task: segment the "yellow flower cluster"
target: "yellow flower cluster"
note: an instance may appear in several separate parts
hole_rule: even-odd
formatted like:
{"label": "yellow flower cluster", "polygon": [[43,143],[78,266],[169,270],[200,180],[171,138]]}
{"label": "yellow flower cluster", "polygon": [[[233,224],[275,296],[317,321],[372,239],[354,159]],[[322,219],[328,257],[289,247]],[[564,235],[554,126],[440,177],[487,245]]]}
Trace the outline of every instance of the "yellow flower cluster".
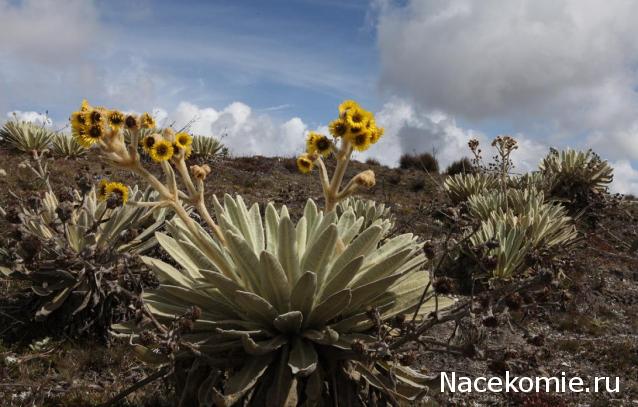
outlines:
{"label": "yellow flower cluster", "polygon": [[308,173],[313,169],[315,161],[319,156],[326,157],[336,150],[336,142],[340,140],[342,149],[347,145],[358,151],[365,151],[378,141],[384,135],[384,128],[377,126],[375,121],[374,114],[364,109],[354,101],[350,100],[346,100],[338,106],[339,118],[332,121],[329,125],[329,131],[335,140],[330,140],[327,136],[314,132],[310,132],[307,137],[306,144],[306,152],[297,158],[297,166],[302,173]]}
{"label": "yellow flower cluster", "polygon": [[97,196],[100,201],[104,201],[111,200],[117,206],[125,205],[128,200],[129,190],[127,186],[119,182],[111,182],[103,178],[98,185],[97,192]]}
{"label": "yellow flower cluster", "polygon": [[[156,129],[155,119],[148,113],[144,113],[138,116],[131,114],[126,115],[116,110],[90,106],[88,102],[84,100],[79,111],[73,112],[71,116],[71,124],[73,135],[80,144],[87,148],[100,141],[106,142],[109,138],[116,137],[121,129],[132,131],[143,129]],[[180,157],[188,158],[192,150],[192,138],[188,133],[182,132],[176,134],[170,129],[165,129],[160,133],[149,134],[140,140],[143,151],[149,155],[156,163]]]}
{"label": "yellow flower cluster", "polygon": [[133,130],[139,128],[153,129],[156,125],[154,120],[150,114],[144,113],[138,117],[132,114],[126,115],[120,111],[107,109],[103,107],[92,107],[85,99],[81,105],[80,110],[72,113],[70,118],[72,131],[73,135],[81,145],[87,148],[100,141],[113,136],[119,132],[122,128]]}

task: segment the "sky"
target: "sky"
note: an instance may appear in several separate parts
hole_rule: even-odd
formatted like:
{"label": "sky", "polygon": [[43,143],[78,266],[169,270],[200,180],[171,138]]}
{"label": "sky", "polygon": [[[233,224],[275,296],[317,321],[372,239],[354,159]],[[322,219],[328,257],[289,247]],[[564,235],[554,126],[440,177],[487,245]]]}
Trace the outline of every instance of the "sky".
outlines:
{"label": "sky", "polygon": [[612,191],[638,194],[638,26],[632,18],[638,14],[638,2],[630,0],[347,0],[211,0],[207,1],[101,0],[0,0],[0,118],[43,121],[45,112],[52,128],[64,128],[69,115],[85,97],[93,104],[134,112],[151,111],[161,124],[179,127],[193,121],[192,132],[222,138],[233,154],[293,156],[303,150],[305,132],[325,129],[343,99],[354,99],[376,114],[378,124],[386,127],[386,137],[357,159],[373,157],[388,165],[396,165],[402,153],[435,152],[442,166],[468,154],[467,141],[476,137],[485,145],[498,134],[511,134],[521,145],[513,157],[518,171],[533,170],[550,147],[593,149],[616,168]]}

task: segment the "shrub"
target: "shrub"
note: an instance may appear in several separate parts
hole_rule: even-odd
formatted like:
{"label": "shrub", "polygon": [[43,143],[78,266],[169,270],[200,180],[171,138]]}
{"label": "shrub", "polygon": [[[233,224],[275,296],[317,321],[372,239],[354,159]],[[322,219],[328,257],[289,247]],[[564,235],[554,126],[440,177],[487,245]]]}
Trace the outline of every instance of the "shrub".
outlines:
{"label": "shrub", "polygon": [[577,151],[569,149],[560,152],[552,149],[548,155],[542,160],[539,166],[540,172],[550,180],[549,191],[552,196],[568,199],[572,201],[583,199],[590,193],[600,194],[606,192],[613,179],[613,170],[610,165],[591,150],[583,151]]}
{"label": "shrub", "polygon": [[54,136],[52,140],[51,147],[52,153],[57,156],[67,158],[74,158],[82,156],[86,154],[86,149],[81,145],[77,142],[75,138],[65,134],[59,133]]}
{"label": "shrub", "polygon": [[483,173],[478,173],[474,174],[458,174],[446,177],[444,184],[444,188],[451,200],[456,204],[466,201],[470,196],[479,193],[483,193],[486,191],[492,190],[498,187],[499,182],[497,178],[491,175]]}
{"label": "shrub", "polygon": [[35,151],[40,152],[48,148],[55,134],[45,127],[28,122],[20,122],[16,120],[11,120],[6,122],[0,131],[0,139],[14,149],[25,152],[30,152]]}
{"label": "shrub", "polygon": [[463,158],[453,162],[447,167],[446,172],[447,176],[452,176],[458,174],[476,173],[476,171],[470,159],[464,156]]}
{"label": "shrub", "polygon": [[192,156],[200,158],[210,158],[220,153],[224,146],[219,140],[213,137],[203,136],[195,135],[197,136],[193,136],[192,143]]}
{"label": "shrub", "polygon": [[429,153],[424,153],[415,155],[406,153],[400,157],[400,165],[399,163],[401,169],[413,169],[425,171],[434,173],[438,172],[439,168],[438,161],[433,154]]}
{"label": "shrub", "polygon": [[[65,331],[71,334],[79,334],[89,331],[103,335],[111,323],[119,319],[118,315],[127,314],[126,305],[130,303],[139,283],[133,276],[139,272],[131,262],[123,264],[123,254],[135,254],[144,253],[157,244],[153,233],[163,225],[164,211],[159,211],[155,220],[147,208],[128,205],[111,208],[109,201],[99,202],[96,190],[92,189],[84,196],[77,191],[67,193],[62,202],[50,189],[41,200],[32,200],[31,205],[20,208],[16,239],[8,244],[14,248],[14,259],[4,259],[0,271],[8,277],[27,281],[38,298],[35,305],[36,310],[34,316],[36,320],[53,319],[55,329]],[[127,193],[137,202],[147,202],[155,196],[150,190],[143,192],[134,187]],[[132,270],[123,274],[122,267]]]}
{"label": "shrub", "polygon": [[470,213],[481,222],[480,228],[470,239],[471,243],[476,247],[485,245],[489,242],[494,241],[498,243],[489,249],[486,255],[495,257],[496,261],[494,276],[504,278],[508,278],[518,271],[527,257],[531,255],[533,251],[541,251],[567,246],[575,241],[577,233],[572,221],[566,214],[565,208],[558,204],[552,203],[545,203],[542,192],[535,190],[510,190],[505,194],[499,191],[493,191],[483,195],[477,194],[470,197],[468,201],[468,206]]}
{"label": "shrub", "polygon": [[[195,345],[213,360],[218,359],[232,365],[228,354],[233,352],[245,355],[237,360],[237,368],[227,381],[224,394],[210,390],[211,382],[204,380],[208,373],[189,385],[197,393],[209,392],[210,401],[220,405],[242,398],[268,397],[279,401],[298,385],[314,400],[324,399],[323,386],[315,385],[325,381],[331,365],[346,359],[348,368],[370,379],[391,367],[389,362],[362,363],[352,356],[352,349],[368,350],[377,340],[366,332],[375,324],[368,316],[370,308],[378,310],[381,322],[414,310],[429,277],[422,269],[426,259],[416,238],[409,234],[398,236],[381,243],[383,228],[377,224],[364,229],[349,207],[340,217],[334,212],[323,214],[310,199],[306,205],[303,216],[294,226],[284,205],[279,212],[269,203],[263,221],[257,204],[247,208],[241,198],[226,195],[223,206],[215,202],[218,218],[228,245],[225,249],[204,235],[196,236],[180,221],[169,222],[170,236],[158,234],[160,243],[182,270],[152,258],[142,259],[159,275],[160,287],[145,294],[145,303],[160,323],[171,324],[175,315],[183,314],[194,305],[202,309],[190,330],[183,332],[181,338]],[[404,367],[396,369],[397,397],[407,401],[417,393],[401,393],[401,389],[422,388],[418,374]],[[162,357],[139,344],[138,349],[157,360]],[[427,313],[435,306],[432,298],[420,312]]]}
{"label": "shrub", "polygon": [[380,164],[380,162],[376,159],[372,158],[368,158],[365,162],[367,164],[371,166],[379,166]]}

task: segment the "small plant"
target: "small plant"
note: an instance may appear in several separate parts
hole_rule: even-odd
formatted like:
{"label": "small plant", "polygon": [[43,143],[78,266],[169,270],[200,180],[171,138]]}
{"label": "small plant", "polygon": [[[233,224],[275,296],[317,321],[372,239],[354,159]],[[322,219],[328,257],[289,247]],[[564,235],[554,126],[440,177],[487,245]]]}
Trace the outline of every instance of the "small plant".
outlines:
{"label": "small plant", "polygon": [[613,181],[613,169],[607,162],[600,159],[592,150],[584,151],[579,151],[568,149],[560,152],[552,149],[539,165],[540,173],[550,181],[548,193],[555,198],[564,199],[576,205],[580,202],[583,207],[590,201],[590,195],[599,195],[607,193],[609,184]]}
{"label": "small plant", "polygon": [[82,156],[86,154],[86,149],[76,141],[76,139],[68,135],[61,133],[57,133],[53,138],[51,144],[51,150],[52,154],[59,157],[70,158],[76,158]]}
{"label": "small plant", "polygon": [[380,162],[376,159],[372,158],[368,158],[365,162],[367,165],[374,166],[380,166]]}
{"label": "small plant", "polygon": [[449,176],[452,176],[458,174],[471,174],[476,172],[476,170],[470,159],[466,157],[458,160],[451,163],[447,168],[445,173]]}
{"label": "small plant", "polygon": [[434,155],[430,153],[414,154],[406,154],[401,155],[399,165],[401,169],[411,169],[420,170],[432,173],[437,173],[439,170],[439,165],[438,161]]}
{"label": "small plant", "polygon": [[336,209],[339,216],[341,216],[350,209],[352,210],[358,222],[361,220],[362,226],[365,229],[374,225],[378,225],[382,227],[383,231],[383,236],[387,235],[394,227],[395,222],[389,207],[386,207],[385,204],[378,204],[372,200],[364,200],[353,197],[349,197],[337,205]]}
{"label": "small plant", "polygon": [[444,182],[444,188],[453,203],[457,204],[465,201],[472,195],[495,189],[499,187],[499,180],[497,177],[484,173],[478,173],[474,174],[459,174],[447,177]]}
{"label": "small plant", "polygon": [[200,158],[210,158],[215,156],[219,154],[224,147],[224,145],[217,139],[213,137],[203,136],[197,135],[193,136],[192,145],[192,152],[193,156]]}
{"label": "small plant", "polygon": [[[67,192],[60,198],[49,189],[41,199],[35,198],[20,207],[12,241],[7,244],[11,252],[2,259],[5,267],[0,267],[2,273],[12,278],[28,281],[37,297],[35,320],[53,319],[57,328],[72,334],[80,334],[89,330],[103,335],[110,324],[127,313],[126,307],[141,290],[138,279],[139,269],[130,255],[144,253],[158,243],[153,234],[163,225],[164,214],[161,210],[155,216],[144,206],[153,201],[154,194],[150,191],[142,192],[135,187],[131,189],[119,183],[103,181],[97,189],[93,188],[84,195],[78,191]],[[135,203],[123,206],[130,199]]]}
{"label": "small plant", "polygon": [[52,141],[55,133],[41,125],[28,122],[13,120],[8,120],[0,130],[0,138],[3,143],[7,143],[11,148],[25,152],[41,152],[47,149]]}

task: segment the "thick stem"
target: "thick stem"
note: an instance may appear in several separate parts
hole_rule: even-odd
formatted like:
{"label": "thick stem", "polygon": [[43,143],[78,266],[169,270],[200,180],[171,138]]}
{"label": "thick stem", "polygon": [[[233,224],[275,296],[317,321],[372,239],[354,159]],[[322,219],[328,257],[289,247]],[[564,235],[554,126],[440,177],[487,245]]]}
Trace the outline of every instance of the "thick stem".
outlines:
{"label": "thick stem", "polygon": [[349,142],[344,139],[344,145],[337,155],[337,164],[331,181],[326,199],[326,212],[330,212],[334,210],[338,201],[338,193],[350,160],[350,156],[352,152],[352,148]]}

